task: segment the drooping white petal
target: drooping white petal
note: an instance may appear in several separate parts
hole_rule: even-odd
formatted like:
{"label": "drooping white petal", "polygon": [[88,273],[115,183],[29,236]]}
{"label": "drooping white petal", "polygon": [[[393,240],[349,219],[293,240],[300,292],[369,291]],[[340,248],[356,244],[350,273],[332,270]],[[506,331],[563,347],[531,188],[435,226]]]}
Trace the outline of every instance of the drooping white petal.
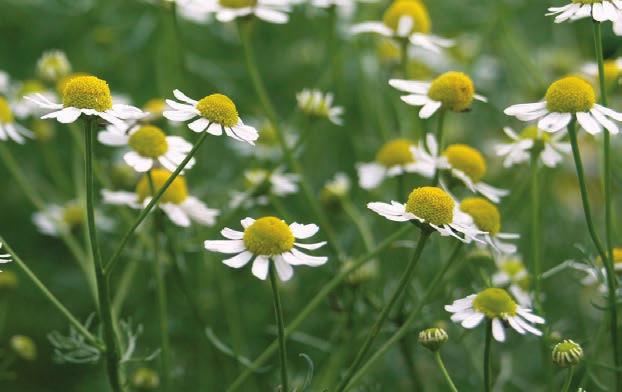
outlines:
{"label": "drooping white petal", "polygon": [[314,224],[305,224],[293,223],[289,225],[289,226],[295,238],[300,239],[305,239],[310,237],[314,235],[319,231],[319,227]]}
{"label": "drooping white petal", "polygon": [[505,333],[504,328],[501,321],[497,318],[492,319],[492,333],[494,338],[499,342],[504,342],[505,340]]}
{"label": "drooping white petal", "polygon": [[229,254],[238,253],[246,250],[243,240],[205,240],[204,244],[205,249],[212,251]]}
{"label": "drooping white petal", "polygon": [[262,280],[265,280],[267,277],[270,265],[269,264],[269,259],[264,256],[257,256],[254,261],[252,267],[252,271],[253,275]]}
{"label": "drooping white petal", "polygon": [[233,268],[240,268],[246,265],[250,260],[253,256],[253,254],[249,251],[244,251],[228,259],[223,260],[222,262],[226,265]]}

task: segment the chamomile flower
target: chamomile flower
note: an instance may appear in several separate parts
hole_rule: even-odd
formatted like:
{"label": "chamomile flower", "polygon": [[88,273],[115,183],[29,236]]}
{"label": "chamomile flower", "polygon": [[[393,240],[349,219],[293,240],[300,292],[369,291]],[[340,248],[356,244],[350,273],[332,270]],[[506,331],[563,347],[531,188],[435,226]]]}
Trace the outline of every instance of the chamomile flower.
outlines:
{"label": "chamomile flower", "polygon": [[[487,102],[486,98],[475,93],[475,87],[470,77],[462,72],[450,71],[439,76],[431,82],[423,81],[417,81],[398,79],[393,79],[389,81],[390,85],[398,90],[408,93],[408,95],[401,96],[402,101],[410,105],[420,107],[419,117],[423,119],[429,118],[440,109],[456,112],[464,112],[470,110],[473,100],[477,100],[483,102]],[[404,3],[413,3],[408,1],[404,1]]]}
{"label": "chamomile flower", "polygon": [[289,225],[279,218],[268,216],[257,219],[246,218],[241,221],[244,232],[226,228],[220,232],[227,240],[208,240],[204,242],[205,248],[210,251],[236,255],[223,261],[225,265],[234,268],[241,268],[254,259],[251,270],[253,275],[260,279],[265,280],[268,274],[271,260],[281,281],[288,281],[294,275],[292,266],[303,265],[315,267],[325,264],[329,258],[308,255],[299,249],[316,250],[323,246],[325,242],[307,244],[298,242],[295,240],[308,239],[319,231],[318,225],[293,223]]}
{"label": "chamomile flower", "polygon": [[451,178],[460,181],[472,192],[481,194],[493,202],[498,203],[502,197],[509,193],[507,190],[499,189],[481,181],[485,175],[487,170],[487,164],[485,159],[479,151],[467,145],[461,144],[457,144],[449,145],[442,154],[439,154],[438,148],[438,144],[435,137],[431,132],[426,135],[426,141],[425,145],[420,142],[418,146],[411,148],[411,151],[420,168],[419,173],[431,179],[435,174],[436,170],[440,170],[449,174]]}
{"label": "chamomile flower", "polygon": [[530,324],[544,324],[545,320],[538,316],[533,314],[531,309],[522,307],[516,303],[512,297],[504,289],[496,288],[488,288],[480,292],[455,301],[450,305],[445,305],[445,310],[452,313],[451,320],[457,323],[461,323],[464,328],[471,329],[477,326],[486,318],[492,321],[492,331],[494,339],[500,342],[504,342],[506,337],[505,328],[509,326],[520,334],[531,333],[537,336],[541,336],[542,332]]}
{"label": "chamomile flower", "polygon": [[0,141],[4,141],[11,140],[17,143],[22,144],[26,142],[26,138],[32,138],[34,137],[33,133],[15,121],[14,113],[6,98],[0,96]]}
{"label": "chamomile flower", "polygon": [[[586,273],[586,276],[582,279],[581,283],[586,286],[597,286],[599,291],[602,293],[606,293],[608,291],[607,287],[606,278],[607,274],[606,269],[603,265],[601,258],[597,257],[592,263],[585,263],[574,261],[570,262],[570,266],[575,269]],[[616,247],[613,250],[614,271],[618,278],[622,275],[622,248]]]}
{"label": "chamomile flower", "polygon": [[163,112],[167,109],[166,100],[159,98],[153,98],[144,103],[142,110],[148,115],[142,120],[149,121],[155,121],[161,119],[163,116]]}
{"label": "chamomile flower", "polygon": [[578,364],[582,361],[584,354],[582,347],[577,343],[569,339],[565,339],[555,345],[552,351],[552,361],[560,367],[565,368],[574,366]]}
{"label": "chamomile flower", "polygon": [[[76,201],[70,201],[62,205],[56,204],[47,205],[43,210],[36,212],[32,215],[32,220],[34,224],[41,233],[49,236],[56,237],[66,234],[84,227],[86,216],[86,211],[84,207]],[[99,229],[106,231],[110,231],[114,226],[114,221],[96,211],[96,223]]]}
{"label": "chamomile flower", "polygon": [[341,172],[337,172],[334,177],[330,180],[326,182],[322,191],[322,194],[328,194],[335,198],[341,198],[346,196],[349,192],[351,188],[351,182],[349,177],[345,173]]}
{"label": "chamomile flower", "polygon": [[414,221],[432,228],[437,231],[443,236],[452,236],[466,243],[473,241],[483,242],[477,237],[484,233],[475,227],[472,218],[467,214],[461,211],[460,204],[441,188],[435,187],[420,187],[413,190],[410,194],[405,204],[394,201],[390,203],[377,202],[367,203],[368,208],[389,220],[400,222]]}
{"label": "chamomile flower", "polygon": [[560,7],[550,7],[546,16],[555,16],[554,23],[561,23],[569,20],[573,21],[589,17],[598,22],[610,21],[615,22],[622,14],[622,1],[618,0],[573,0],[569,3]]}
{"label": "chamomile flower", "polygon": [[333,106],[333,100],[334,98],[332,93],[324,93],[316,89],[303,89],[302,91],[296,94],[296,96],[298,107],[302,112],[309,116],[319,118],[326,118],[334,124],[339,125],[343,124],[341,117],[343,113],[343,108],[341,107]]}
{"label": "chamomile flower", "polygon": [[501,232],[501,216],[497,207],[486,199],[479,197],[469,197],[464,199],[460,203],[460,207],[461,211],[470,215],[478,229],[486,233],[483,236],[488,244],[494,249],[501,253],[508,254],[516,253],[516,245],[505,241],[521,238],[519,234]]}
{"label": "chamomile flower", "polygon": [[[0,264],[6,264],[12,262],[12,259],[10,255],[8,254],[0,253]],[[4,243],[0,242],[0,251]],[[0,272],[2,272],[1,269]]]}
{"label": "chamomile flower", "polygon": [[280,24],[287,23],[289,19],[288,13],[291,8],[289,0],[201,0],[193,4],[195,11],[201,14],[215,14],[217,20],[224,23],[232,21],[239,18],[254,16],[266,22]]}
{"label": "chamomile flower", "polygon": [[495,151],[497,156],[504,157],[503,164],[506,168],[529,161],[531,153],[534,149],[540,150],[539,159],[545,166],[553,168],[563,161],[563,155],[570,154],[571,150],[570,144],[562,141],[565,135],[565,132],[558,132],[552,135],[541,131],[537,126],[528,126],[519,134],[509,127],[504,127],[503,132],[513,141],[509,143],[500,143],[495,145]]}
{"label": "chamomile flower", "polygon": [[223,132],[234,139],[252,144],[258,139],[258,132],[252,127],[244,124],[238,115],[237,109],[233,101],[223,94],[212,94],[205,97],[198,101],[191,99],[180,91],[176,89],[173,94],[182,103],[168,99],[165,101],[172,109],[163,112],[164,117],[172,121],[187,121],[198,116],[200,117],[187,125],[193,131],[199,133],[204,131],[217,136],[222,135]]}
{"label": "chamomile flower", "polygon": [[269,201],[268,195],[273,195],[279,197],[284,197],[298,192],[298,184],[299,179],[298,175],[289,173],[284,173],[282,168],[277,168],[276,170],[270,171],[263,169],[255,169],[244,171],[245,184],[248,191],[244,192],[234,193],[230,205],[234,209],[244,202],[244,207],[249,208],[255,205],[267,205]]}
{"label": "chamomile flower", "polygon": [[418,1],[394,1],[384,13],[382,21],[370,21],[357,24],[352,26],[350,30],[352,34],[368,33],[375,33],[398,40],[406,40],[412,45],[420,47],[436,52],[443,48],[449,47],[453,45],[453,41],[430,34],[431,28],[431,21],[427,9],[423,3]]}
{"label": "chamomile flower", "polygon": [[[185,178],[178,175],[164,193],[159,201],[158,206],[169,218],[175,224],[182,227],[189,227],[193,221],[205,226],[212,226],[215,222],[216,218],[219,214],[218,210],[209,208],[201,201],[197,198],[189,195]],[[140,209],[151,200],[152,193],[148,175],[144,175],[139,181],[134,192],[102,190],[103,203],[115,205],[126,205],[132,208]],[[151,173],[155,193],[160,190],[172,173],[163,169],[152,169]]]}
{"label": "chamomile flower", "polygon": [[43,119],[54,118],[61,123],[72,123],[82,116],[98,117],[109,123],[123,126],[125,120],[135,120],[144,117],[144,113],[139,109],[129,105],[113,104],[109,86],[105,81],[94,76],[73,76],[63,84],[62,97],[62,104],[55,103],[40,93],[34,94],[25,98],[44,108],[53,111],[41,117]]}
{"label": "chamomile flower", "polygon": [[364,189],[372,189],[378,187],[385,178],[398,176],[407,173],[420,173],[421,167],[417,162],[411,151],[413,144],[410,140],[404,139],[395,139],[386,143],[379,149],[373,162],[363,163],[357,164],[357,169],[359,180],[359,185]]}
{"label": "chamomile flower", "polygon": [[508,107],[504,112],[506,115],[513,116],[522,121],[528,122],[538,120],[537,128],[550,132],[557,132],[566,128],[573,118],[590,134],[598,134],[605,128],[612,134],[618,134],[618,127],[614,121],[622,121],[622,114],[596,103],[596,95],[592,86],[580,77],[570,76],[558,80],[551,84],[547,90],[544,100],[534,103],[519,104]]}
{"label": "chamomile flower", "polygon": [[16,117],[22,119],[31,116],[40,116],[43,111],[41,107],[24,97],[37,93],[41,94],[51,101],[56,98],[55,94],[47,89],[46,87],[41,81],[32,79],[33,80],[26,80],[17,84],[10,99],[11,102],[11,106]]}
{"label": "chamomile flower", "polygon": [[46,81],[55,82],[71,73],[71,65],[65,53],[59,50],[51,50],[44,52],[37,62],[37,66],[36,66],[39,77]]}
{"label": "chamomile flower", "polygon": [[[138,125],[128,129],[118,127],[114,125],[110,125],[103,131],[99,132],[98,136],[98,140],[103,144],[114,146],[127,146],[131,151],[126,152],[123,157],[124,161],[138,172],[144,173],[152,169],[157,162],[169,171],[175,171],[187,156],[192,149],[192,145],[182,138],[178,136],[168,136],[158,127],[151,125]],[[186,166],[186,170],[192,168],[195,163],[195,159],[193,157]]]}
{"label": "chamomile flower", "polygon": [[520,256],[516,255],[502,255],[495,260],[497,271],[492,276],[492,283],[496,286],[507,286],[509,291],[517,300],[520,305],[528,307],[532,304],[531,298],[529,294],[529,286],[530,280],[528,272]]}
{"label": "chamomile flower", "polygon": [[[605,84],[610,88],[614,88],[620,85],[621,80],[622,76],[622,57],[617,58],[605,60],[603,66],[604,66]],[[594,80],[598,80],[599,75],[599,71],[597,63],[587,63],[581,68],[581,72]]]}

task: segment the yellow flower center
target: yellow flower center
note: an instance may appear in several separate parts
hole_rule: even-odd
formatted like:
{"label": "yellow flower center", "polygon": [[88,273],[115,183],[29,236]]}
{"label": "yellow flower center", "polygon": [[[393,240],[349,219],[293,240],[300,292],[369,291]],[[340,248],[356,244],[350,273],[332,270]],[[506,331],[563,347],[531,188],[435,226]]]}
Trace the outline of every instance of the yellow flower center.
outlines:
{"label": "yellow flower center", "polygon": [[293,248],[294,244],[294,237],[292,232],[288,225],[283,220],[269,216],[258,219],[244,231],[243,241],[247,249],[256,255],[260,255],[269,256],[281,254],[287,252]]}
{"label": "yellow flower center", "polygon": [[398,165],[405,165],[414,161],[414,158],[411,151],[412,143],[406,139],[397,139],[390,141],[383,145],[376,155],[376,161],[386,167],[390,167]]}
{"label": "yellow flower center", "polygon": [[15,120],[14,119],[12,111],[8,102],[5,98],[0,96],[0,123],[9,124],[7,123],[11,123]]}
{"label": "yellow flower center", "polygon": [[452,198],[443,189],[436,187],[421,187],[413,190],[410,194],[405,207],[406,211],[413,214],[431,224],[438,225],[450,224],[453,220],[453,211],[455,204]]}
{"label": "yellow flower center", "polygon": [[257,5],[257,0],[219,0],[220,5],[227,8],[232,8],[237,9],[242,8],[253,7]]}
{"label": "yellow flower center", "polygon": [[618,79],[620,78],[621,70],[618,66],[618,62],[615,60],[608,60],[604,62],[604,68],[605,80],[607,85],[612,87],[617,85]]}
{"label": "yellow flower center", "polygon": [[93,109],[103,113],[112,108],[112,98],[108,84],[103,80],[93,76],[76,76],[69,80],[65,85],[63,92],[63,105],[66,107],[73,107],[83,109]]}
{"label": "yellow flower center", "polygon": [[17,93],[18,98],[22,99],[21,98],[28,95],[45,91],[45,87],[42,82],[37,80],[31,79],[29,80],[25,80],[21,85]]}
{"label": "yellow flower center", "polygon": [[62,219],[65,224],[70,228],[74,228],[79,226],[83,224],[85,215],[85,211],[78,203],[73,203],[66,206],[63,210]]}
{"label": "yellow flower center", "polygon": [[447,147],[443,154],[445,156],[452,167],[463,172],[475,183],[479,182],[483,177],[485,175],[487,167],[485,159],[479,151],[465,144],[454,144]]}
{"label": "yellow flower center", "polygon": [[422,3],[414,1],[396,1],[386,10],[383,19],[383,23],[388,27],[395,31],[397,31],[400,20],[406,16],[411,18],[413,23],[411,29],[406,33],[409,35],[415,33],[422,33],[426,34],[430,32],[431,26],[431,21],[427,9]]}
{"label": "yellow flower center", "polygon": [[144,391],[147,390],[154,390],[158,388],[160,384],[160,380],[158,374],[153,370],[145,367],[141,367],[136,370],[132,376],[132,384],[136,389]]}
{"label": "yellow flower center", "polygon": [[226,96],[222,94],[212,94],[205,97],[197,103],[196,107],[204,118],[208,119],[212,123],[220,124],[226,127],[234,127],[238,122],[238,113],[234,102]]}
{"label": "yellow flower center", "polygon": [[[186,200],[188,196],[187,184],[184,177],[178,176],[173,181],[160,200],[161,203],[168,203],[179,204]],[[164,169],[152,169],[151,174],[153,183],[154,193],[161,189],[172,173]],[[151,186],[148,176],[146,175],[141,178],[136,187],[136,193],[140,202],[142,202],[147,198],[152,196]]]}
{"label": "yellow flower center", "polygon": [[497,288],[489,288],[478,293],[473,301],[473,308],[482,313],[487,317],[491,319],[500,317],[503,318],[516,315],[517,305],[507,292],[503,289]]}
{"label": "yellow flower center", "polygon": [[144,104],[143,109],[145,111],[152,114],[160,114],[166,109],[166,105],[165,100],[158,98],[153,98],[155,99],[151,99]]}
{"label": "yellow flower center", "polygon": [[537,126],[529,126],[524,128],[519,135],[520,138],[523,139],[540,140],[546,143],[550,141],[549,133],[545,132],[539,131]]}
{"label": "yellow flower center", "polygon": [[473,219],[476,225],[480,230],[488,232],[492,235],[496,234],[500,231],[501,223],[500,214],[496,206],[485,199],[480,197],[470,197],[465,199],[459,204],[462,211],[470,215]]}
{"label": "yellow flower center", "polygon": [[152,158],[156,158],[165,154],[168,150],[168,145],[165,134],[160,128],[150,125],[146,125],[141,127],[136,131],[130,135],[128,143],[130,147],[134,149],[139,154],[145,157]]}
{"label": "yellow flower center", "polygon": [[459,72],[451,71],[443,74],[436,78],[432,83],[428,92],[428,95],[431,99],[442,103],[444,108],[457,112],[465,111],[470,107],[474,97],[475,89],[472,80],[466,74]]}
{"label": "yellow flower center", "polygon": [[521,273],[525,270],[523,263],[518,259],[510,259],[505,261],[504,261],[502,265],[501,264],[500,269],[504,272],[510,277],[512,277],[516,276]]}
{"label": "yellow flower center", "polygon": [[65,76],[59,79],[56,85],[57,92],[62,96],[65,88],[68,82],[72,80],[74,78],[82,76],[91,76],[87,73],[81,72],[77,72]]}
{"label": "yellow flower center", "polygon": [[[618,268],[622,267],[622,248],[618,247],[614,247],[616,248],[613,248],[613,255],[614,267],[617,267],[615,271],[617,275],[622,275],[622,269],[618,270]],[[604,266],[602,260],[600,256],[597,256],[595,260],[596,265],[600,266]]]}
{"label": "yellow flower center", "polygon": [[568,113],[587,112],[593,107],[596,101],[596,96],[593,87],[586,81],[578,77],[570,76],[556,81],[549,86],[545,97],[547,105],[547,109],[551,112]]}

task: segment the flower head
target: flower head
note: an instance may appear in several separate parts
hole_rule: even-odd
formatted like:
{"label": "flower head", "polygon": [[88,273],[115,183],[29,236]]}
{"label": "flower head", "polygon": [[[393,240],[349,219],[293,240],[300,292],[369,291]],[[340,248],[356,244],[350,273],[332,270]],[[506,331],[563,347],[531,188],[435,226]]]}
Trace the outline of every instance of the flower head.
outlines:
{"label": "flower head", "polygon": [[598,22],[603,22],[608,20],[614,22],[619,19],[622,14],[622,3],[618,0],[571,0],[571,2],[561,7],[550,7],[546,16],[555,16],[554,23],[559,23],[567,21],[573,21],[588,17]]}
{"label": "flower head", "polygon": [[326,118],[334,124],[338,125],[342,125],[341,115],[343,114],[343,108],[341,107],[333,106],[333,95],[330,93],[323,93],[319,90],[315,89],[304,89],[296,95],[298,107],[302,112],[312,117],[322,118]]}
{"label": "flower head", "polygon": [[501,215],[497,207],[486,199],[479,197],[469,197],[462,200],[460,206],[461,210],[471,216],[477,228],[485,233],[484,237],[487,243],[494,249],[502,253],[509,254],[516,252],[516,246],[511,243],[503,242],[506,240],[519,238],[519,234],[501,232]]}
{"label": "flower head", "polygon": [[583,350],[581,346],[577,343],[569,339],[565,339],[555,345],[552,351],[552,361],[557,365],[564,368],[574,366],[581,362],[583,358]]}
{"label": "flower head", "polygon": [[217,93],[206,96],[198,101],[192,99],[188,97],[179,90],[174,90],[174,96],[182,103],[168,99],[165,101],[172,109],[163,112],[164,117],[172,121],[187,121],[198,116],[198,119],[188,124],[190,129],[198,133],[206,131],[211,134],[217,136],[222,135],[223,131],[229,136],[237,140],[244,141],[251,144],[259,137],[258,132],[252,127],[244,124],[239,117],[236,106],[232,100],[225,95]]}
{"label": "flower head", "polygon": [[497,156],[505,157],[503,163],[504,167],[508,167],[529,161],[530,157],[532,153],[538,153],[539,160],[547,167],[553,168],[563,161],[563,155],[571,153],[571,148],[570,144],[562,141],[566,132],[558,132],[552,135],[542,131],[534,124],[523,129],[520,133],[516,133],[512,128],[508,127],[503,128],[504,132],[512,141],[508,143],[500,143],[494,146]]}
{"label": "flower head", "polygon": [[240,18],[256,17],[270,23],[282,24],[287,22],[289,18],[288,13],[291,7],[289,0],[213,0],[191,1],[184,1],[186,10],[185,14],[191,14],[192,19],[200,22],[206,19],[210,15],[215,14],[217,21],[225,23]]}
{"label": "flower head", "polygon": [[[32,221],[40,232],[46,235],[57,237],[80,229],[84,227],[86,215],[86,211],[81,203],[72,200],[62,205],[54,204],[48,205],[40,211],[35,212],[32,216]],[[109,231],[113,228],[114,224],[112,220],[96,211],[96,221],[98,228],[105,231]]]}
{"label": "flower head", "polygon": [[518,305],[508,293],[504,289],[496,288],[488,288],[476,294],[471,295],[465,298],[454,301],[451,305],[446,305],[445,310],[452,313],[451,319],[455,322],[460,322],[463,327],[469,329],[476,327],[486,318],[492,321],[492,328],[493,336],[497,341],[501,342],[505,341],[505,327],[509,326],[521,334],[529,332],[540,337],[543,333],[529,323],[544,324],[544,319],[533,314],[530,309],[524,308]]}
{"label": "flower head", "polygon": [[321,192],[320,197],[321,201],[326,205],[333,205],[333,203],[337,203],[350,192],[351,184],[350,178],[343,172],[339,172],[335,174],[334,178],[327,182],[324,186]]}
{"label": "flower head", "polygon": [[418,340],[420,344],[429,350],[433,352],[438,351],[443,344],[448,341],[449,338],[445,330],[441,328],[433,327],[421,331],[418,336]]}
{"label": "flower head", "polygon": [[276,268],[278,275],[282,281],[288,281],[293,275],[293,265],[306,265],[314,267],[322,265],[327,262],[327,257],[318,257],[307,255],[297,248],[314,250],[323,246],[325,242],[309,244],[296,242],[297,239],[306,239],[316,234],[319,228],[312,224],[306,225],[295,223],[289,225],[279,218],[268,216],[257,219],[247,218],[241,221],[244,231],[242,232],[226,228],[220,232],[228,240],[209,240],[204,243],[206,250],[236,255],[222,262],[233,268],[241,268],[253,259],[252,272],[257,278],[265,280],[272,260],[272,268]]}
{"label": "flower head", "polygon": [[11,140],[17,143],[22,144],[26,142],[26,138],[33,138],[34,136],[32,132],[16,122],[12,109],[7,99],[0,95],[0,141],[4,141]]}
{"label": "flower head", "polygon": [[408,173],[419,173],[421,169],[411,151],[413,144],[410,140],[401,138],[392,140],[386,143],[377,151],[374,162],[365,163],[361,163],[357,165],[360,186],[365,189],[371,189],[377,187],[387,177],[392,177]]}
{"label": "flower head", "polygon": [[71,73],[71,65],[64,52],[57,50],[50,50],[45,52],[44,52],[37,62],[37,71],[40,78],[50,82],[55,82],[68,75]]}

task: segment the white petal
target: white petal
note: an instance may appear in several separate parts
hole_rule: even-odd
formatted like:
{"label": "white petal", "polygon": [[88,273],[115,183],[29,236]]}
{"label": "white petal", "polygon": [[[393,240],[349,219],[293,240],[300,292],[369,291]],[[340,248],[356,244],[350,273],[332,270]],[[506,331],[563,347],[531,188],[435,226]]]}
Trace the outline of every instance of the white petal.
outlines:
{"label": "white petal", "polygon": [[193,131],[199,133],[204,131],[208,127],[210,122],[206,118],[200,117],[200,118],[188,124],[188,127]]}
{"label": "white petal", "polygon": [[238,253],[246,250],[243,240],[205,240],[204,245],[205,249],[212,251],[229,254]]}
{"label": "white petal", "polygon": [[170,203],[165,203],[160,205],[160,207],[171,220],[172,222],[181,227],[188,227],[192,224],[190,218],[186,212],[178,205]]}
{"label": "white petal", "polygon": [[463,320],[461,324],[464,328],[471,329],[479,325],[484,318],[484,314],[480,313],[476,313]]}
{"label": "white petal", "polygon": [[293,275],[293,269],[291,265],[284,261],[281,256],[275,256],[274,259],[274,265],[276,269],[278,275],[282,282],[288,281]]}
{"label": "white petal", "polygon": [[138,152],[130,151],[123,155],[124,161],[131,167],[138,172],[143,173],[149,171],[153,166],[153,159],[144,157],[137,153]]}
{"label": "white petal", "polygon": [[326,241],[310,244],[305,244],[296,242],[294,245],[301,248],[311,250],[315,250],[320,248],[326,244]]}
{"label": "white petal", "polygon": [[579,112],[576,114],[578,123],[581,125],[584,130],[593,135],[595,135],[602,132],[602,128],[598,122],[594,119],[589,113]]}
{"label": "white petal", "polygon": [[199,102],[190,98],[178,89],[176,89],[173,91],[173,95],[179,100],[183,102],[185,102],[194,106]]}
{"label": "white petal", "polygon": [[310,237],[314,235],[319,231],[319,227],[314,224],[305,224],[293,223],[289,225],[289,226],[295,238],[301,239],[305,239]]}
{"label": "white petal", "polygon": [[429,102],[424,105],[421,109],[419,113],[419,117],[423,119],[426,119],[431,117],[442,105],[442,104],[443,103],[430,100]]}
{"label": "white petal", "polygon": [[221,230],[221,235],[228,239],[235,240],[239,240],[243,239],[244,233],[239,231],[234,230],[229,228],[225,228]]}
{"label": "white petal", "polygon": [[385,176],[386,172],[385,167],[377,163],[373,162],[372,163],[358,164],[357,169],[359,180],[359,185],[364,189],[372,189],[376,187],[381,183]]}
{"label": "white petal", "polygon": [[234,268],[240,268],[244,266],[249,262],[253,255],[250,251],[246,251],[241,253],[240,253],[235,256],[228,259],[223,260],[223,263],[228,266]]}
{"label": "white petal", "polygon": [[264,280],[267,278],[269,266],[269,259],[264,256],[257,256],[252,266],[252,271],[253,275],[262,280]]}
{"label": "white petal", "polygon": [[504,328],[501,321],[497,318],[492,319],[492,333],[494,338],[499,342],[504,342],[505,340],[505,333]]}

